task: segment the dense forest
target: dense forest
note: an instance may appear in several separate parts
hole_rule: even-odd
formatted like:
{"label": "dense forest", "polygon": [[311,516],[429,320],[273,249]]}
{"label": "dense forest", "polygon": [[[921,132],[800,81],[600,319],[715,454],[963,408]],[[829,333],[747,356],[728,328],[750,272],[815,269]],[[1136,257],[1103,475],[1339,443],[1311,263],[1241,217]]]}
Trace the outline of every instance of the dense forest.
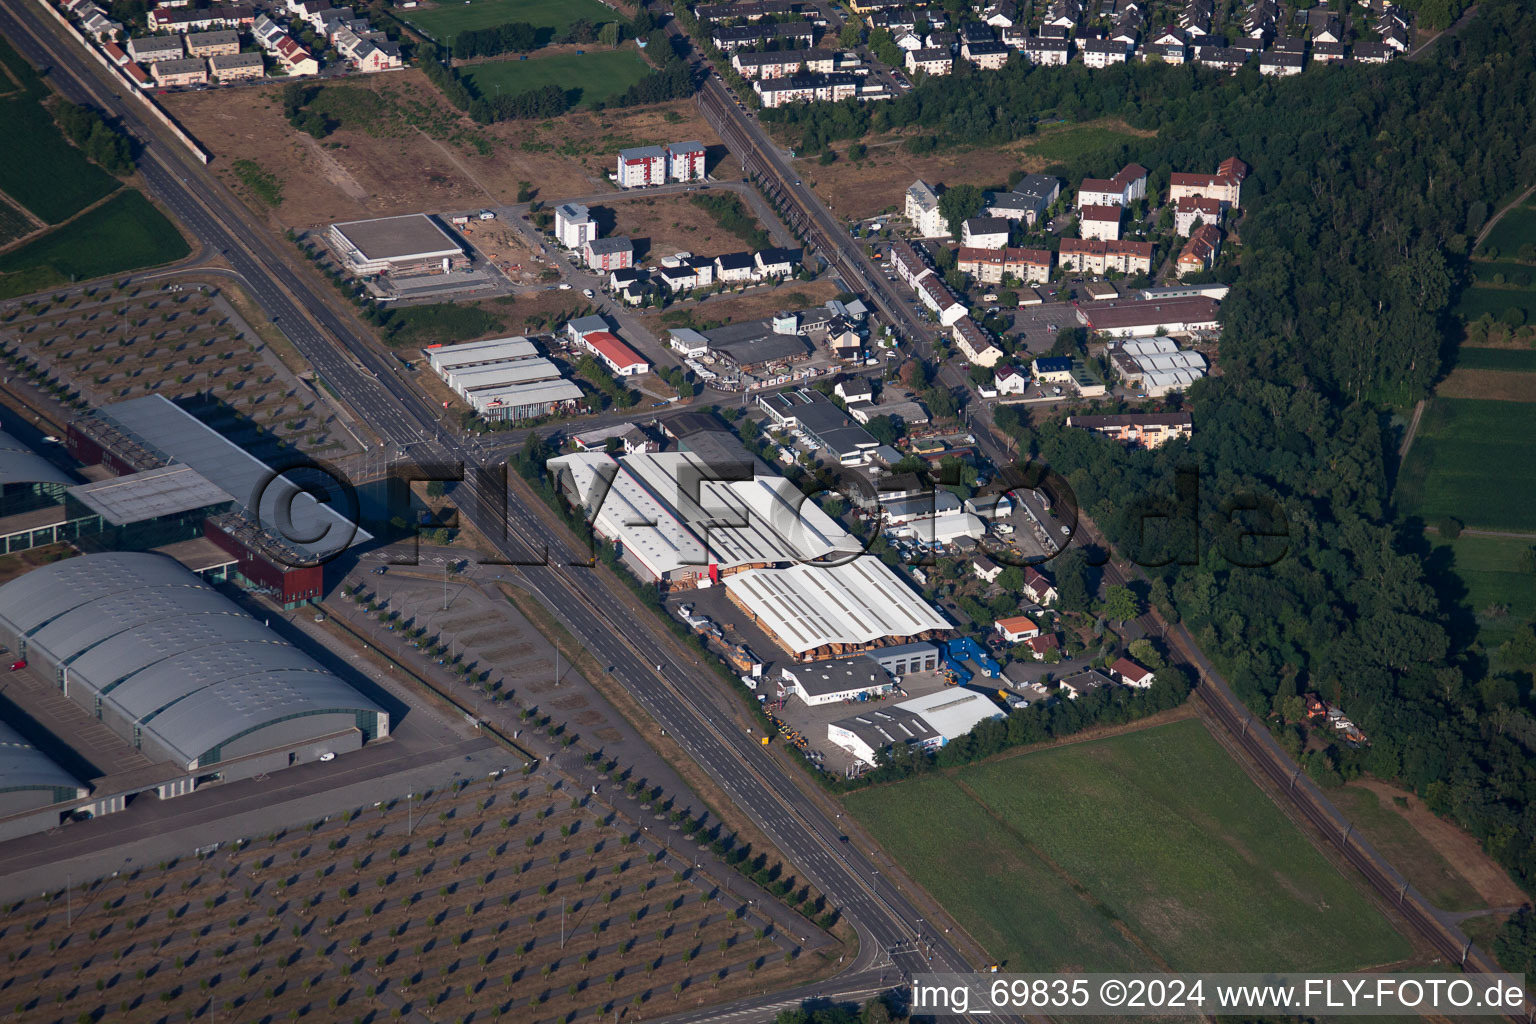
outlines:
{"label": "dense forest", "polygon": [[[1115,546],[1149,566],[1152,602],[1171,620],[1182,620],[1252,708],[1265,714],[1310,691],[1339,703],[1370,738],[1370,745],[1309,755],[1306,767],[1325,783],[1366,771],[1400,780],[1477,836],[1528,888],[1536,886],[1536,729],[1529,675],[1493,675],[1472,637],[1458,634],[1426,571],[1421,524],[1398,521],[1390,500],[1399,414],[1437,380],[1461,330],[1448,311],[1465,273],[1467,242],[1498,203],[1536,180],[1536,9],[1505,0],[1482,5],[1476,18],[1422,61],[1375,68],[1316,69],[1278,84],[1245,76],[1214,84],[1179,69],[1128,68],[1119,78],[1040,86],[1041,103],[1163,129],[1158,138],[1109,156],[1135,158],[1165,176],[1169,168],[1203,169],[1236,154],[1254,167],[1243,191],[1242,248],[1224,310],[1219,375],[1194,386],[1184,401],[1197,426],[1191,441],[1141,453],[1052,423],[1032,429],[1010,414],[999,419],[1030,452],[1064,475]],[[939,127],[963,80],[934,97],[916,90],[906,108]],[[1198,501],[1175,498],[1179,473],[1198,484]],[[1302,745],[1294,726],[1277,727],[1293,751]],[[1286,536],[1262,542],[1238,534],[1266,529]],[[1009,73],[1009,92],[1040,76]]]}

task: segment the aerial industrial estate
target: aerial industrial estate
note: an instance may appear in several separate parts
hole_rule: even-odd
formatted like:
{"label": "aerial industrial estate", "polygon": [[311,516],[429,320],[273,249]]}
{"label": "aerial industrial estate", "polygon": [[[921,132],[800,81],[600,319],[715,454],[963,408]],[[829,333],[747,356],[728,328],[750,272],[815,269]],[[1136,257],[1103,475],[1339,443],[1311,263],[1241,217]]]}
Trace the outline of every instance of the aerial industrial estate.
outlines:
{"label": "aerial industrial estate", "polygon": [[[935,973],[1012,985],[1011,975],[1166,977],[1203,972],[1507,975],[1502,1017],[1531,1019],[1520,975],[1536,970],[1536,759],[1536,440],[1536,12],[1515,0],[1344,5],[887,0],[414,0],[221,3],[30,0],[0,9],[0,99],[18,159],[0,160],[0,900],[7,1020],[653,1020],[843,1024],[934,1019]],[[1319,1008],[1289,1001],[1201,1015],[1319,1018]],[[985,1015],[1034,1020],[1064,1008],[1010,1003]]]}

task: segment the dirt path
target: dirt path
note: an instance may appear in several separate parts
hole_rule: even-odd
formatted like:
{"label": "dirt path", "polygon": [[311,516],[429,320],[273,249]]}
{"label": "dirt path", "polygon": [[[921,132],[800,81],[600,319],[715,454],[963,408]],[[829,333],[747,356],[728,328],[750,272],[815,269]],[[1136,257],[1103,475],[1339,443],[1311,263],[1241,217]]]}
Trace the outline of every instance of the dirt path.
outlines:
{"label": "dirt path", "polygon": [[[1414,794],[1374,779],[1359,779],[1352,784],[1370,790],[1380,798],[1381,806],[1399,815],[1464,878],[1490,907],[1525,904],[1527,896],[1509,877],[1507,873],[1483,851],[1475,838],[1435,814]],[[1407,799],[1406,809],[1396,802],[1397,798]]]}
{"label": "dirt path", "polygon": [[1406,57],[1410,60],[1417,59],[1420,55],[1436,44],[1440,39],[1454,35],[1471,20],[1478,10],[1478,6],[1474,4],[1466,10],[1459,19],[1445,30],[1424,41]]}
{"label": "dirt path", "polygon": [[1399,448],[1398,453],[1400,460],[1405,459],[1414,440],[1426,405],[1426,400],[1420,399],[1416,404],[1403,440]]}
{"label": "dirt path", "polygon": [[455,155],[449,148],[439,141],[433,138],[420,128],[416,128],[417,133],[429,142],[471,183],[482,192],[492,205],[500,205],[503,201],[473,175],[473,174]]}
{"label": "dirt path", "polygon": [[[1536,533],[1516,531],[1503,531],[1464,527],[1459,533],[1464,535],[1511,539],[1527,539],[1536,541]],[[1428,525],[1424,528],[1426,533],[1438,535],[1440,531],[1437,525]]]}
{"label": "dirt path", "polygon": [[1513,201],[1494,214],[1477,235],[1469,251],[1475,253],[1486,237],[1497,224],[1508,212],[1521,204],[1536,191],[1536,185],[1532,185]]}
{"label": "dirt path", "polygon": [[344,168],[334,156],[321,147],[318,141],[305,135],[302,140],[310,154],[319,164],[324,177],[343,192],[349,198],[366,207],[370,198],[368,190],[361,186],[349,171]]}

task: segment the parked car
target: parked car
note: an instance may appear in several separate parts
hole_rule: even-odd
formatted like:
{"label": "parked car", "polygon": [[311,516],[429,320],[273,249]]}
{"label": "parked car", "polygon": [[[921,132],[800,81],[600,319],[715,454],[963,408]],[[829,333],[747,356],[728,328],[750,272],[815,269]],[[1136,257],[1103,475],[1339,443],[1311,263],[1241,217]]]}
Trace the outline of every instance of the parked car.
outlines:
{"label": "parked car", "polygon": [[12,671],[17,671],[27,668],[28,662],[24,659],[18,659],[11,664],[10,669]]}
{"label": "parked car", "polygon": [[327,751],[319,755],[319,760],[323,762],[331,761],[335,759],[335,753]]}

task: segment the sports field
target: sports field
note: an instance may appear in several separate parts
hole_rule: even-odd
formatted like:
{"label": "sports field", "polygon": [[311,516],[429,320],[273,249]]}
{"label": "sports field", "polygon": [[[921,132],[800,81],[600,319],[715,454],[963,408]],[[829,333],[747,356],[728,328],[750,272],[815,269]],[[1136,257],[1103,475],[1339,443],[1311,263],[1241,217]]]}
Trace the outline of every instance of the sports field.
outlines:
{"label": "sports field", "polygon": [[650,73],[652,68],[632,49],[590,51],[580,55],[570,53],[531,58],[525,61],[515,59],[499,60],[468,66],[462,69],[463,74],[484,97],[502,95],[513,96],[553,84],[576,95],[576,105],[587,107],[623,93]]}
{"label": "sports field", "polygon": [[178,260],[189,254],[189,247],[175,227],[137,190],[126,190],[73,221],[46,234],[0,257],[0,298],[23,295],[73,280],[83,280]]}
{"label": "sports field", "polygon": [[1007,970],[1107,970],[1167,965],[1177,970],[1349,970],[1403,960],[1411,947],[1228,757],[1196,720],[1187,720],[1101,740],[1053,748],[850,795],[845,803],[891,853]]}
{"label": "sports field", "polygon": [[1443,516],[1453,516],[1468,526],[1508,531],[1536,531],[1536,403],[1434,397],[1427,405],[1417,435],[1397,482],[1396,501],[1401,513],[1418,516],[1431,524]]}
{"label": "sports field", "polygon": [[441,43],[449,44],[458,32],[522,21],[549,32],[540,34],[540,43],[547,43],[549,38],[563,34],[577,19],[585,19],[595,26],[617,20],[626,20],[618,12],[594,0],[472,0],[466,3],[461,0],[442,0],[436,3],[409,11],[399,12],[402,18]]}

